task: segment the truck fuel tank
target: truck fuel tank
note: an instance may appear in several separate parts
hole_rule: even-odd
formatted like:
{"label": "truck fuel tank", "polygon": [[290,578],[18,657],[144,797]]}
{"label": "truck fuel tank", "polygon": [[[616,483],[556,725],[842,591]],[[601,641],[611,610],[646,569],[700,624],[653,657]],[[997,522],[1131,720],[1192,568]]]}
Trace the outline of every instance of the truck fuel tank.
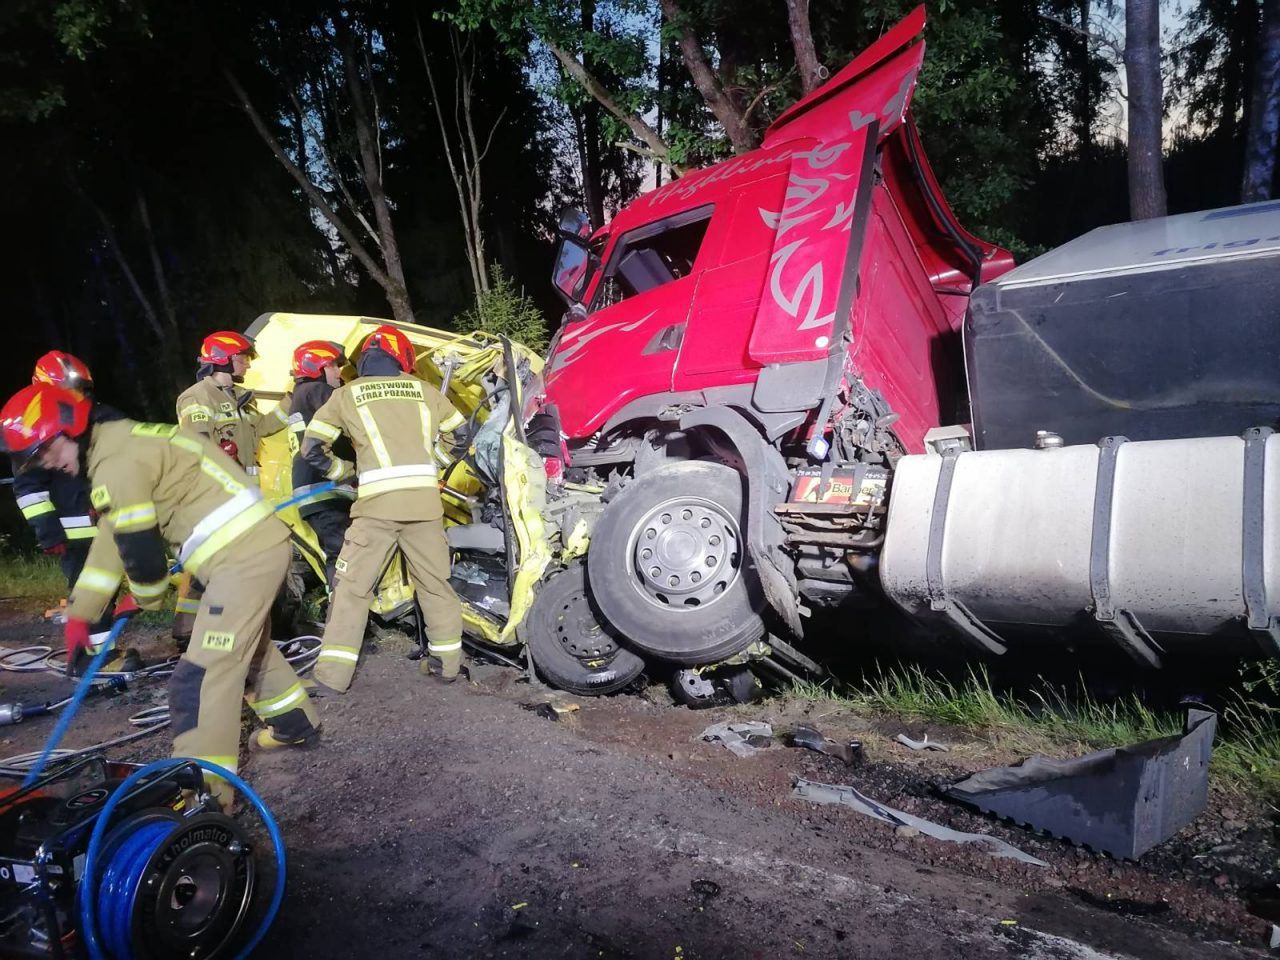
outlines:
{"label": "truck fuel tank", "polygon": [[894,603],[919,620],[938,623],[989,652],[1004,652],[1003,624],[1080,628],[1120,647],[1140,662],[1158,667],[1165,650],[1195,647],[1214,635],[1214,653],[1259,651],[1280,657],[1280,437],[1261,427],[1236,436],[1133,442],[1111,437],[1092,445],[915,455],[901,458],[894,475],[880,571],[883,588]]}

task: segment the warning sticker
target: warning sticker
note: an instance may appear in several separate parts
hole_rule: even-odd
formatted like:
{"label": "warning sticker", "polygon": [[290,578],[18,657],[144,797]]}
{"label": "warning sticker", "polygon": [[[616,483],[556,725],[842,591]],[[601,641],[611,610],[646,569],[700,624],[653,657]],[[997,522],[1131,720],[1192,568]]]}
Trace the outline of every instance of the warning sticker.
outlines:
{"label": "warning sticker", "polygon": [[407,377],[397,377],[397,378],[356,383],[352,385],[352,395],[355,406],[362,406],[372,402],[384,400],[410,400],[423,401],[423,396],[420,381]]}
{"label": "warning sticker", "polygon": [[228,652],[233,649],[235,638],[234,633],[206,631],[202,644],[203,649],[219,652]]}

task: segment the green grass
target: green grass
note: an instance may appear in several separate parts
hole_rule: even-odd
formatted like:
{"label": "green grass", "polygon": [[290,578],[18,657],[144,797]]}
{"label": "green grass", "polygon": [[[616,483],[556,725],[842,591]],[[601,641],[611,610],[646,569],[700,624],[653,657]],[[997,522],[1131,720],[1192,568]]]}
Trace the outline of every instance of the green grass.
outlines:
{"label": "green grass", "polygon": [[[1069,697],[1060,691],[1036,692],[1026,699],[995,691],[984,668],[973,669],[963,681],[954,681],[925,672],[917,666],[886,671],[857,683],[837,685],[806,683],[796,685],[795,691],[807,699],[826,700],[865,710],[950,724],[980,734],[999,746],[1019,752],[1040,752],[1064,755],[1181,733],[1182,715],[1153,711],[1133,696],[1104,704],[1085,695]],[[1220,716],[1219,733],[1211,766],[1213,780],[1232,793],[1260,796],[1272,803],[1280,803],[1280,711],[1240,694]]]}
{"label": "green grass", "polygon": [[56,559],[42,554],[30,555],[7,554],[0,556],[0,599],[28,599],[51,603],[67,595],[67,585]]}

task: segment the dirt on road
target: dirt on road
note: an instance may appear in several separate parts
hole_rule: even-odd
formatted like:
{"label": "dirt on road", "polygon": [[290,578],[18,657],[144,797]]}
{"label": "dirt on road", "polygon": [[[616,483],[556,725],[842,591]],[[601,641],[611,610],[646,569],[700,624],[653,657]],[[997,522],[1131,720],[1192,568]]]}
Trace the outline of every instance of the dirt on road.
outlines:
{"label": "dirt on road", "polygon": [[[916,754],[891,742],[898,731],[919,737],[924,728],[789,699],[699,713],[672,705],[654,691],[591,701],[554,721],[530,708],[553,697],[507,668],[483,667],[470,682],[441,687],[421,678],[401,643],[369,644],[351,694],[318,701],[325,730],[322,747],[301,753],[246,757],[243,770],[279,819],[289,849],[288,897],[260,956],[321,958],[480,957],[652,958],[913,957],[1181,960],[1264,956],[1271,924],[1249,912],[1249,897],[1276,879],[1275,826],[1244,800],[1216,797],[1196,824],[1137,864],[1123,863],[971,813],[938,798],[934,788],[999,759],[978,739],[931,727],[929,735],[952,743],[948,754]],[[790,796],[794,778],[852,785],[886,804],[961,829],[998,835],[1050,865],[1042,868],[909,834],[838,807],[817,806]],[[728,718],[768,720],[777,731],[807,721],[835,738],[856,737],[866,743],[867,763],[853,769],[830,757],[778,743],[746,759],[697,738],[706,725]],[[67,741],[76,747],[128,729],[124,719],[163,693],[159,682],[87,706]],[[67,680],[46,674],[0,673],[1,700],[36,700],[66,689]],[[46,719],[0,730],[0,756],[35,750],[52,725]],[[56,631],[27,621],[0,631],[0,645],[10,648]],[[147,760],[168,750],[164,733],[115,754]],[[154,656],[164,642],[144,636],[140,645]]]}

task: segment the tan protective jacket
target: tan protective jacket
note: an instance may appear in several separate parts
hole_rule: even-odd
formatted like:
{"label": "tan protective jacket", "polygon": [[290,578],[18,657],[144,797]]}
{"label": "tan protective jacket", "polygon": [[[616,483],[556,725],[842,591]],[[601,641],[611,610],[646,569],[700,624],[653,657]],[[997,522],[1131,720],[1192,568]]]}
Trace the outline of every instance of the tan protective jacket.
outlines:
{"label": "tan protective jacket", "polygon": [[[359,486],[351,515],[403,521],[437,520],[443,515],[438,486],[435,447],[439,433],[455,430],[465,419],[438,390],[414,376],[361,377],[337,389],[313,417],[303,436],[302,456],[329,479],[342,482],[355,476]],[[344,433],[352,443],[357,460],[354,465],[333,455],[332,444]]]}
{"label": "tan protective jacket", "polygon": [[236,446],[239,465],[251,473],[256,473],[257,448],[260,440],[285,428],[288,424],[291,396],[287,394],[270,413],[262,414],[257,411],[253,393],[233,384],[230,388],[222,388],[210,377],[204,377],[177,398],[176,408],[179,428],[189,435],[212,440],[217,444],[230,439]]}
{"label": "tan protective jacket", "polygon": [[185,436],[174,425],[143,423],[124,419],[98,423],[93,427],[86,455],[92,503],[99,514],[100,536],[95,538],[84,568],[73,589],[67,616],[93,622],[101,616],[127,575],[131,592],[143,606],[158,606],[169,586],[169,546],[187,573],[205,582],[223,563],[232,562],[237,549],[264,550],[289,539],[288,528],[274,516],[273,508],[247,474],[215,444]]}

